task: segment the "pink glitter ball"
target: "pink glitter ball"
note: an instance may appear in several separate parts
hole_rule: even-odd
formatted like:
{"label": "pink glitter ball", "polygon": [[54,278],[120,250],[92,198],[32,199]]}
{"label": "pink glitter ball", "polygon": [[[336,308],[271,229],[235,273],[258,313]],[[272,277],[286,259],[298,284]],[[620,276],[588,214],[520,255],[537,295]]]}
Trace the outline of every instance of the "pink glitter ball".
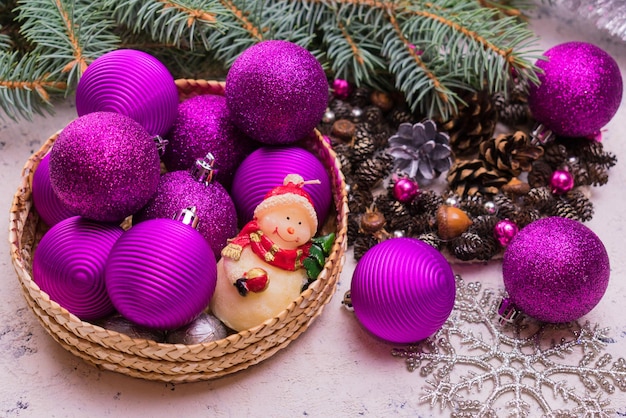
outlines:
{"label": "pink glitter ball", "polygon": [[505,252],[503,262],[503,275],[505,288],[512,302],[522,311],[528,315],[542,321],[556,323],[567,322],[578,319],[593,309],[602,298],[608,286],[610,267],[608,255],[604,246],[598,237],[587,227],[576,221],[559,217],[550,217],[535,221],[523,228],[510,243]]}
{"label": "pink glitter ball", "polygon": [[230,112],[227,106],[225,97],[217,95],[200,95],[182,102],[178,107],[177,117],[171,130],[167,136],[168,142],[162,160],[169,171],[186,170],[192,167],[197,159],[206,156],[210,151],[214,156],[216,173],[214,178],[229,190],[235,170],[245,157],[258,147],[257,143],[249,138],[233,124]]}
{"label": "pink glitter ball", "polygon": [[344,100],[348,98],[350,91],[350,87],[349,82],[343,79],[335,79],[333,82],[333,90],[334,96],[338,98],[339,99]]}
{"label": "pink glitter ball", "polygon": [[321,120],[328,103],[328,82],[322,66],[310,52],[296,44],[280,40],[269,40],[257,44],[244,51],[233,64],[227,75],[225,91],[228,106],[232,113],[234,123],[252,138],[265,144],[290,144],[301,139],[311,132]]}
{"label": "pink glitter ball", "polygon": [[227,192],[221,184],[214,181],[206,185],[193,178],[189,171],[176,171],[163,174],[154,197],[133,218],[133,222],[140,222],[148,219],[163,218],[171,218],[181,210],[195,205],[198,222],[197,228],[211,247],[216,259],[220,259],[220,252],[226,245],[228,239],[236,235],[237,231],[237,214],[234,204]]}
{"label": "pink glitter ball", "polygon": [[621,102],[623,87],[621,73],[615,60],[605,51],[594,45],[582,42],[569,42],[555,46],[544,53],[548,60],[537,60],[537,66],[544,71],[538,74],[541,85],[530,84],[528,103],[535,119],[557,134],[568,137],[587,136],[593,135],[610,121],[617,111]]}
{"label": "pink glitter ball", "polygon": [[117,222],[132,214],[145,205],[155,192],[159,181],[160,165],[157,148],[151,136],[143,127],[128,116],[110,112],[93,112],[75,119],[62,130],[50,152],[50,179],[54,191],[64,205],[74,212],[89,219],[106,222]]}
{"label": "pink glitter ball", "polygon": [[366,252],[357,265],[352,277],[351,288],[351,297],[356,317],[365,328],[377,337],[393,343],[413,343],[428,337],[437,331],[445,322],[453,309],[456,292],[454,274],[449,264],[441,254],[431,246],[415,238],[394,238],[379,243]]}
{"label": "pink glitter ball", "polygon": [[552,175],[550,181],[550,185],[552,193],[557,194],[563,194],[573,189],[575,182],[573,175],[569,171],[563,170],[556,170]]}
{"label": "pink glitter ball", "polygon": [[93,112],[72,121],[61,132],[50,152],[50,181],[55,192],[63,204],[75,213],[90,219],[105,222],[117,222],[141,209],[153,195],[159,182],[160,166],[157,148],[150,134],[140,125],[132,119],[121,114],[109,112]]}

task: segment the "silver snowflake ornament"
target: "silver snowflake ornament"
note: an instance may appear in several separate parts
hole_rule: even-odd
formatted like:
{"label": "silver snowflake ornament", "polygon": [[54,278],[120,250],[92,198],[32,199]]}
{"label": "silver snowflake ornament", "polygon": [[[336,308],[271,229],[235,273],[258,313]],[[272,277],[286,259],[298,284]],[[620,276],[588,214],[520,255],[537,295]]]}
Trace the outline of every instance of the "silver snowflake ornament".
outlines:
{"label": "silver snowflake ornament", "polygon": [[394,159],[394,170],[418,181],[423,180],[433,180],[451,167],[452,163],[452,154],[449,142],[449,136],[445,133],[438,131],[435,122],[427,120],[422,123],[400,123],[397,133],[389,138],[389,153]]}

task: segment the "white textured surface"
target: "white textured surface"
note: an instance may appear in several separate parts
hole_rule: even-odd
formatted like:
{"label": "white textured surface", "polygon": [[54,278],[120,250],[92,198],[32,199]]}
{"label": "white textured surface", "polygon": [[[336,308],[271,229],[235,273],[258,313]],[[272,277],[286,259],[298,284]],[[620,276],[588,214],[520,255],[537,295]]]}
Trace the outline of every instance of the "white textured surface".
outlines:
{"label": "white textured surface", "polygon": [[[0,244],[0,411],[0,416],[67,417],[102,416],[139,416],[162,417],[185,416],[256,416],[279,417],[312,416],[450,416],[419,401],[424,382],[417,372],[409,374],[402,360],[390,356],[391,346],[375,340],[360,328],[352,314],[341,308],[342,296],[349,286],[354,264],[349,252],[336,295],[308,331],[289,346],[269,359],[247,370],[215,381],[176,385],[144,381],[109,372],[102,372],[65,351],[41,327],[22,296],[10,258],[6,238]],[[626,259],[623,254],[626,218],[622,213],[626,207],[626,107],[623,102],[619,112],[604,131],[605,148],[618,156],[618,165],[611,170],[609,184],[593,190],[595,218],[587,224],[604,242],[610,257],[612,270],[609,288],[601,303],[583,319],[608,327],[613,342],[608,344],[607,351],[615,357],[626,356]],[[37,118],[33,123],[0,122],[0,213],[4,213],[7,222],[11,199],[19,182],[21,168],[31,153],[40,147],[44,140],[76,116],[72,103],[61,103],[56,108],[56,117]],[[556,21],[541,13],[531,23],[541,38],[540,48],[544,50],[558,43],[573,40],[591,41],[601,46],[615,57],[626,80],[626,44],[608,42],[576,22]],[[487,287],[501,287],[501,271],[498,262],[487,265],[453,268],[468,281],[480,281]],[[617,416],[626,416],[626,394],[619,391],[609,398]]]}

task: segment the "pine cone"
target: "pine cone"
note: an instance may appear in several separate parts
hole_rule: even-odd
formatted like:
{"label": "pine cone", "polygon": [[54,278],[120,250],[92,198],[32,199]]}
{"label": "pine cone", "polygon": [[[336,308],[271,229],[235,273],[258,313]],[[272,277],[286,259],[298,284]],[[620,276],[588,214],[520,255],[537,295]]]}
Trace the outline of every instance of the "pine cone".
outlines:
{"label": "pine cone", "polygon": [[365,107],[364,111],[363,120],[368,123],[374,126],[381,124],[384,119],[383,112],[379,107],[372,105]]}
{"label": "pine cone", "polygon": [[350,119],[351,115],[352,107],[349,103],[341,100],[336,99],[331,101],[329,105],[330,110],[334,112],[336,120],[343,119]]}
{"label": "pine cone", "polygon": [[476,196],[468,196],[463,199],[459,199],[459,208],[470,215],[474,216],[474,217],[487,214],[487,210],[485,206],[485,201],[482,196],[474,195]]}
{"label": "pine cone", "polygon": [[454,164],[448,172],[447,179],[450,190],[462,197],[478,195],[495,195],[503,185],[507,184],[511,177],[492,169],[487,168],[485,162],[481,160],[476,159],[472,160],[460,161]]}
{"label": "pine cone", "polygon": [[347,222],[348,226],[347,231],[347,239],[348,245],[352,245],[356,239],[359,235],[360,221],[360,214],[350,212],[348,215]]}
{"label": "pine cone", "polygon": [[424,233],[417,236],[418,239],[430,245],[434,248],[438,250],[441,250],[442,246],[442,240],[440,240],[438,236],[434,233],[430,232],[431,233]]}
{"label": "pine cone", "polygon": [[528,89],[528,83],[517,78],[510,81],[507,85],[507,99],[503,93],[497,93],[493,95],[494,105],[497,109],[499,121],[510,126],[523,125],[528,122],[530,115],[530,111],[527,103]]}
{"label": "pine cone", "polygon": [[568,150],[566,146],[557,141],[549,142],[543,146],[544,150],[544,155],[543,160],[547,163],[554,169],[560,166],[568,160]]}
{"label": "pine cone", "polygon": [[366,189],[373,188],[381,182],[384,177],[386,177],[389,171],[389,166],[388,162],[380,158],[375,158],[371,159],[367,159],[362,162],[355,171],[354,174],[355,179],[358,185]]}
{"label": "pine cone", "polygon": [[392,110],[389,114],[388,119],[390,124],[393,128],[397,128],[400,124],[405,123],[411,123],[415,120],[413,116],[408,110],[404,109],[397,108]]}
{"label": "pine cone", "polygon": [[373,196],[370,189],[362,189],[357,186],[353,186],[348,196],[348,205],[350,213],[363,212],[373,203]]}
{"label": "pine cone", "polygon": [[412,224],[408,230],[412,235],[418,235],[423,234],[432,233],[436,236],[433,231],[436,220],[435,217],[427,214],[424,215],[412,217]]}
{"label": "pine cone", "polygon": [[588,138],[568,138],[567,141],[571,148],[572,155],[576,157],[581,161],[588,164],[592,164],[601,166],[606,169],[607,169],[613,166],[617,163],[617,159],[614,154],[604,151],[602,143],[597,141],[586,139]]}
{"label": "pine cone", "polygon": [[485,90],[478,92],[469,92],[462,96],[462,100],[468,105],[460,104],[456,115],[449,120],[440,122],[440,127],[450,135],[450,145],[455,155],[460,156],[470,155],[476,153],[481,142],[490,139],[494,132],[497,120],[497,112],[490,96]]}
{"label": "pine cone", "polygon": [[357,125],[354,137],[354,141],[352,157],[352,164],[358,164],[362,161],[371,157],[376,149],[374,141],[370,133],[370,124],[365,123]]}
{"label": "pine cone", "polygon": [[498,209],[498,216],[503,219],[508,219],[512,220],[516,218],[518,214],[518,207],[513,201],[510,197],[503,194],[499,194],[494,197],[493,201]]}
{"label": "pine cone", "polygon": [[479,149],[479,154],[488,165],[502,172],[513,176],[517,176],[523,172],[529,172],[532,168],[532,163],[543,155],[543,148],[531,145],[529,137],[523,131],[518,131],[512,134],[500,134],[495,138],[487,140],[481,143]]}
{"label": "pine cone", "polygon": [[565,194],[563,198],[567,200],[570,205],[575,209],[581,221],[584,222],[591,220],[594,212],[593,203],[586,197],[584,193],[577,189],[574,189]]}
{"label": "pine cone", "polygon": [[386,195],[380,195],[375,200],[375,206],[383,213],[384,217],[388,220],[387,229],[389,231],[399,230],[406,231],[410,229],[413,223],[410,214],[402,203]]}
{"label": "pine cone", "polygon": [[352,156],[352,147],[348,144],[340,143],[333,145],[333,149],[336,153],[338,159],[341,165],[341,171],[346,175],[352,172],[352,166],[351,162]]}
{"label": "pine cone", "polygon": [[370,103],[370,98],[372,91],[371,89],[367,87],[362,86],[354,89],[352,94],[349,99],[351,106],[356,107],[363,108]]}
{"label": "pine cone", "polygon": [[544,187],[550,184],[550,180],[554,170],[552,166],[542,158],[542,159],[535,161],[532,166],[532,170],[529,172],[527,180],[529,185],[534,188]]}
{"label": "pine cone", "polygon": [[371,248],[378,243],[378,240],[374,237],[370,235],[359,235],[356,239],[353,245],[353,251],[355,260],[357,261]]}
{"label": "pine cone", "polygon": [[548,187],[540,187],[531,189],[527,195],[523,197],[525,205],[534,208],[538,210],[544,210],[544,209],[554,205],[554,196],[551,192]]}
{"label": "pine cone", "polygon": [[432,190],[423,190],[416,199],[412,200],[409,206],[409,212],[414,216],[428,214],[434,217],[437,210],[443,203],[443,199],[441,195]]}
{"label": "pine cone", "polygon": [[459,237],[455,239],[448,244],[449,251],[457,258],[462,261],[479,260],[489,260],[497,253],[498,248],[495,244],[495,240],[492,241],[484,239],[476,233],[466,232]]}
{"label": "pine cone", "polygon": [[552,209],[552,215],[570,219],[580,221],[577,210],[565,200],[560,199],[555,201],[555,205]]}

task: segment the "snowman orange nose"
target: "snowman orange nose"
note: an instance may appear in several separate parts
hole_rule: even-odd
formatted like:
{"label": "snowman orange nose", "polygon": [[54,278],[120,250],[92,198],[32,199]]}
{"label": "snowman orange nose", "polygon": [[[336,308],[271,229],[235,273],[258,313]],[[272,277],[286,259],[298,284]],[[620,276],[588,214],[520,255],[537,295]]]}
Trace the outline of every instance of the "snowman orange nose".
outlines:
{"label": "snowman orange nose", "polygon": [[294,234],[295,231],[293,227],[289,227],[288,226],[287,231],[289,234]]}

